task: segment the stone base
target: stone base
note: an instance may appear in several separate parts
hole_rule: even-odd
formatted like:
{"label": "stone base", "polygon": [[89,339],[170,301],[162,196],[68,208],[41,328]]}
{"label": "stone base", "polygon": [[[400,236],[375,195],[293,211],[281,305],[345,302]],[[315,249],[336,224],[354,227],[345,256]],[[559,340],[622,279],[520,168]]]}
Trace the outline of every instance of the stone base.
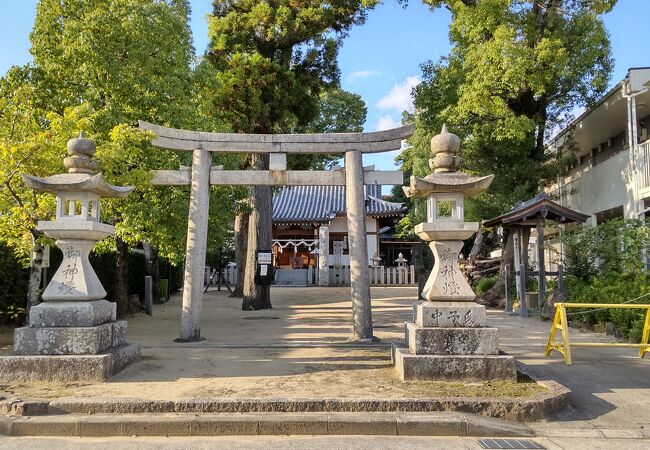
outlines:
{"label": "stone base", "polygon": [[89,327],[96,326],[116,320],[116,303],[105,300],[99,300],[95,301],[59,301],[45,302],[31,308],[29,315],[29,327]]}
{"label": "stone base", "polygon": [[499,355],[497,328],[425,328],[412,323],[406,323],[406,342],[412,354],[421,355]]}
{"label": "stone base", "polygon": [[430,301],[419,301],[413,304],[414,310],[414,316],[413,321],[421,327],[486,327],[486,307],[473,302],[452,302]]}
{"label": "stone base", "polygon": [[393,345],[391,354],[393,363],[402,381],[463,381],[467,382],[498,381],[516,382],[518,377],[513,356],[503,354],[497,355],[412,355],[407,348]]}
{"label": "stone base", "polygon": [[86,327],[22,327],[14,330],[14,354],[19,355],[69,355],[98,354],[112,348],[126,344],[127,321],[116,321],[96,326]]}
{"label": "stone base", "polygon": [[122,370],[129,365],[141,361],[141,344],[126,344],[96,355],[50,355],[4,356],[0,357],[0,382],[74,382],[78,381],[97,382],[105,381]]}

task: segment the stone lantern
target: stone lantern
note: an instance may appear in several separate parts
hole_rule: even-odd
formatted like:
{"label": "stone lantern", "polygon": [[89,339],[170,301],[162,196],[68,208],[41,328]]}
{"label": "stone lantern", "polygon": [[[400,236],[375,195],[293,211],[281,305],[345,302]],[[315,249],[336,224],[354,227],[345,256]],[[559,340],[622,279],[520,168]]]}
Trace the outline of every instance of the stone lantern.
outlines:
{"label": "stone lantern", "polygon": [[372,257],[371,259],[372,263],[371,267],[373,268],[377,268],[380,267],[381,260],[382,258],[375,252]]}
{"label": "stone lantern", "polygon": [[434,267],[414,308],[414,321],[406,324],[406,340],[407,348],[396,346],[393,352],[393,360],[403,380],[463,380],[467,381],[498,380],[516,381],[515,361],[511,356],[499,354],[496,329],[486,327],[485,307],[474,303],[475,295],[458,266],[458,257],[464,241],[472,236],[479,228],[478,222],[464,222],[464,200],[487,189],[493,180],[493,175],[475,177],[457,171],[460,166],[460,139],[443,127],[442,132],[431,139],[431,149],[433,156],[429,163],[433,173],[423,178],[410,177],[410,186],[403,188],[407,196],[427,199],[427,221],[416,226],[415,231],[418,236],[429,244],[435,259]]}
{"label": "stone lantern", "polygon": [[408,260],[404,258],[403,254],[401,252],[398,254],[398,258],[394,261],[398,264],[398,268],[403,269],[407,268],[406,267],[406,263],[408,262]]}
{"label": "stone lantern", "polygon": [[126,340],[126,321],[116,321],[116,304],[105,300],[106,293],[88,259],[89,254],[96,242],[114,233],[114,227],[100,222],[100,198],[105,197],[126,197],[134,188],[113,186],[107,183],[101,173],[94,174],[98,162],[92,158],[95,152],[95,144],[82,135],[67,142],[68,157],[63,160],[68,173],[41,178],[23,174],[25,184],[36,191],[56,194],[56,216],[54,221],[38,221],[38,230],[55,239],[63,254],[63,261],[42,295],[44,302],[30,309],[28,326],[16,329],[14,340],[14,356],[0,358],[0,379],[7,381],[15,380],[48,381],[104,380],[130,363],[139,360],[141,349],[138,344],[128,344]]}

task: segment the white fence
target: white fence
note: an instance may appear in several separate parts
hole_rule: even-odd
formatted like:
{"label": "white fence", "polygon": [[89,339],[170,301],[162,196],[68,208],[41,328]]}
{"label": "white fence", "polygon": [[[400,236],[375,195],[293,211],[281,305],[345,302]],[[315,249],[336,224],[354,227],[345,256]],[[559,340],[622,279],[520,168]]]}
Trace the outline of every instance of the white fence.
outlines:
{"label": "white fence", "polygon": [[378,267],[370,267],[370,280],[372,285],[417,285],[417,281],[415,273],[415,265],[411,265],[407,267],[386,267],[382,266]]}
{"label": "white fence", "polygon": [[[413,265],[406,267],[386,267],[382,266],[376,267],[369,267],[371,285],[378,286],[413,285],[417,285],[417,280],[415,276],[415,267]],[[329,271],[330,286],[343,285],[350,285],[350,273],[348,265],[340,268],[331,268]]]}
{"label": "white fence", "polygon": [[[407,267],[369,267],[370,279],[371,285],[378,286],[417,285],[417,280],[415,274],[415,267],[412,265]],[[329,268],[329,286],[350,285],[350,271],[349,266],[342,266],[341,268]],[[206,267],[204,278],[204,285],[217,286],[219,283],[219,278],[216,273],[217,269],[212,267]],[[222,275],[232,287],[236,282],[237,276],[237,269],[235,265],[230,265],[222,269]],[[309,266],[306,270],[307,274],[306,279],[309,285],[318,285],[318,273]],[[224,285],[223,278],[220,283]]]}

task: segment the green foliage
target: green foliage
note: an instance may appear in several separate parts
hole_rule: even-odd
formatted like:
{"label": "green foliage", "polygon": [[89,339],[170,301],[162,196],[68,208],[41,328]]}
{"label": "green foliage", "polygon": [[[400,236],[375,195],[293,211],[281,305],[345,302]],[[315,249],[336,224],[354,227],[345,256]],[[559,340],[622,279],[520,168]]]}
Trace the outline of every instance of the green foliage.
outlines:
{"label": "green foliage", "polygon": [[477,284],[475,290],[477,295],[480,295],[488,290],[493,287],[497,280],[497,279],[496,275],[491,277],[485,277],[480,279]]}
{"label": "green foliage", "polygon": [[319,95],[328,88],[338,87],[340,75],[336,60],[340,38],[355,24],[363,23],[367,7],[359,0],[347,0],[334,2],[281,0],[272,3],[249,0],[224,1],[215,0],[213,14],[209,19],[209,32],[211,43],[208,57],[216,69],[216,81],[213,96],[215,111],[235,132],[264,133],[290,132],[304,129],[319,116]]}
{"label": "green foliage", "polygon": [[313,133],[332,133],[355,132],[362,132],[367,113],[367,108],[365,103],[359,94],[355,94],[338,88],[335,88],[324,91],[320,96],[319,103],[319,115],[308,125],[308,132]]}
{"label": "green foliage", "polygon": [[[0,174],[3,192],[0,208],[3,212],[2,237],[24,257],[30,245],[29,234],[38,235],[34,229],[35,219],[47,220],[52,214],[52,198],[27,191],[18,176],[23,173],[45,176],[64,171],[62,161],[65,154],[65,142],[82,130],[88,131],[100,148],[113,128],[123,122],[134,124],[139,119],[166,122],[180,122],[191,116],[187,103],[191,90],[191,75],[190,64],[193,53],[187,17],[189,10],[186,1],[160,2],[152,0],[66,1],[40,0],[34,28],[30,36],[35,67],[12,68],[0,82],[0,162],[5,172]],[[135,164],[121,167],[124,172],[135,169],[134,179],[147,168],[139,161],[131,161]],[[175,155],[163,167],[178,166]],[[113,148],[120,143],[120,139],[111,139]],[[114,221],[120,217],[108,217]]]}
{"label": "green foliage", "polygon": [[138,120],[176,121],[189,96],[191,77],[190,64],[194,54],[188,18],[189,6],[188,1],[123,0],[39,0],[33,31],[30,36],[35,65],[43,71],[45,84],[51,95],[48,101],[50,108],[61,113],[65,107],[82,102],[88,103],[96,110],[95,127],[105,133],[120,123],[134,123]]}
{"label": "green foliage", "polygon": [[[153,188],[149,169],[176,169],[183,163],[189,163],[186,155],[153,148],[149,143],[151,136],[133,127],[139,119],[179,127],[194,125],[196,116],[192,108],[200,106],[200,100],[194,100],[193,93],[201,88],[201,76],[194,80],[191,68],[194,53],[188,19],[189,11],[188,1],[123,0],[59,1],[41,0],[38,6],[36,20],[31,37],[33,59],[56,94],[50,101],[51,105],[74,105],[82,101],[86,108],[88,124],[84,129],[97,144],[101,170],[111,183],[135,186],[134,192],[126,199],[105,200],[102,205],[103,219],[116,223],[116,235],[133,246],[145,241],[159,248],[160,255],[176,261],[182,261],[188,191],[183,188]],[[210,127],[204,119],[200,124],[204,129]]]}
{"label": "green foliage", "polygon": [[[204,92],[210,76],[205,67],[192,73],[193,49],[188,21],[189,7],[187,1],[123,0],[60,1],[40,0],[31,38],[35,67],[14,68],[1,80],[0,161],[10,182],[2,187],[9,191],[1,199],[2,220],[3,238],[23,255],[27,254],[36,219],[47,220],[53,212],[52,196],[39,196],[26,189],[17,174],[26,173],[44,176],[64,171],[65,142],[83,129],[97,144],[101,170],[112,183],[135,186],[133,194],[126,199],[102,201],[102,219],[116,224],[117,235],[134,247],[143,240],[159,248],[161,255],[179,263],[183,259],[188,190],[184,188],[155,188],[150,185],[149,169],[175,169],[189,162],[187,155],[155,149],[148,143],[151,136],[132,127],[140,119],[174,126],[213,130],[224,129],[219,123],[205,114]],[[223,202],[223,194],[214,197],[214,208],[220,210],[210,223],[219,225],[211,233],[216,236],[228,236],[220,232],[232,218],[231,200]],[[99,246],[105,250],[112,247],[110,240]]]}
{"label": "green foliage", "polygon": [[[318,106],[318,114],[303,131],[311,133],[329,133],[362,132],[367,113],[367,108],[360,95],[351,93],[336,87],[328,89],[320,94]],[[341,159],[341,154],[303,154],[301,155],[288,155],[288,169],[293,170],[322,170],[330,167]]]}
{"label": "green foliage", "polygon": [[[650,276],[646,273],[640,273],[630,274],[622,273],[617,275],[611,274],[593,277],[589,282],[573,277],[567,277],[567,286],[569,290],[569,301],[579,303],[624,303],[650,293]],[[595,311],[586,309],[571,309],[570,313],[579,313],[568,317],[589,324],[613,322],[626,338],[636,342],[640,340],[646,310],[638,309],[603,309]],[[648,303],[648,296],[632,303]]]}
{"label": "green foliage", "polygon": [[[563,236],[565,251],[564,259],[566,270],[570,301],[580,303],[623,303],[650,293],[650,278],[647,272],[643,270],[643,257],[650,243],[650,226],[643,221],[614,219],[591,228],[568,230]],[[608,309],[599,311],[579,310],[575,318],[589,324],[612,321],[627,339],[638,341],[640,339],[645,311],[629,309]],[[635,302],[647,304],[648,296]]]}
{"label": "green foliage", "polygon": [[[29,78],[17,80],[14,76],[17,72],[30,69],[26,68],[14,68],[0,83],[0,166],[0,240],[13,249],[21,262],[26,266],[33,238],[45,240],[35,229],[37,220],[47,220],[54,216],[54,197],[49,194],[37,193],[26,187],[20,175],[24,173],[39,176],[45,176],[64,171],[63,163],[66,141],[80,130],[88,128],[88,122],[83,116],[83,106],[68,110],[65,115],[61,116],[55,113],[45,113],[32,108],[35,92],[30,86],[21,83],[29,82]],[[44,130],[40,129],[39,120],[50,125]],[[12,122],[14,126],[4,126]]]}
{"label": "green foliage", "polygon": [[419,240],[414,231],[415,226],[420,223],[426,222],[426,200],[418,198],[410,199],[410,206],[405,215],[399,221],[396,226],[396,236],[405,240]]}
{"label": "green foliage", "polygon": [[[41,0],[38,5],[36,19],[31,37],[34,66],[14,67],[0,81],[0,224],[0,239],[12,247],[24,263],[33,239],[45,240],[35,228],[36,220],[49,220],[53,216],[54,196],[34,193],[26,188],[20,177],[21,173],[43,176],[64,172],[65,143],[82,130],[97,143],[101,170],[112,183],[136,187],[130,198],[102,201],[102,220],[116,224],[117,235],[133,247],[144,241],[159,248],[159,254],[177,263],[183,260],[188,191],[184,188],[152,188],[149,169],[175,169],[189,162],[187,155],[153,149],[149,143],[150,136],[134,128],[139,119],[171,126],[220,131],[224,128],[216,119],[205,114],[205,86],[211,75],[199,70],[192,71],[194,54],[189,25],[189,3],[185,0],[65,0]],[[222,244],[229,234],[221,232],[232,219],[232,200],[228,192],[214,195],[211,223],[216,243]],[[115,246],[109,238],[98,246],[99,251],[109,251]]]}
{"label": "green foliage", "polygon": [[604,93],[612,65],[608,35],[604,28],[601,16],[612,8],[616,1],[601,0],[540,2],[532,0],[424,0],[433,7],[446,6],[452,13],[450,37],[453,46],[450,54],[438,61],[423,63],[423,82],[414,89],[416,131],[410,142],[412,146],[399,157],[403,169],[419,176],[430,173],[427,162],[431,156],[429,146],[431,136],[439,131],[443,123],[447,123],[451,131],[460,136],[463,142],[461,151],[465,170],[472,174],[495,173],[495,178],[489,192],[470,200],[467,206],[467,217],[474,220],[498,215],[511,207],[516,201],[528,199],[537,193],[541,182],[552,181],[563,166],[564,154],[547,154],[543,144],[548,132],[564,120],[575,107],[588,105]]}
{"label": "green foliage", "polygon": [[624,274],[637,274],[642,272],[644,254],[650,244],[650,225],[642,220],[629,220],[615,219],[603,223],[595,227],[569,230],[563,234],[562,238],[565,248],[564,260],[567,274],[588,283],[594,276],[614,277]]}

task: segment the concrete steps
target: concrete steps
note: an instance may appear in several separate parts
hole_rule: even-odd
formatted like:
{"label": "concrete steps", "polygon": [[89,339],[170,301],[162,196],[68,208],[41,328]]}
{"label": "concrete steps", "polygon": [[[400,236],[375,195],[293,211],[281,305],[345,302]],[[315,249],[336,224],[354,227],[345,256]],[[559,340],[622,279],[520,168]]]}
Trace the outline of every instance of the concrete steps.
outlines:
{"label": "concrete steps", "polygon": [[533,432],[528,426],[500,419],[488,418],[471,414],[441,412],[437,413],[294,413],[242,414],[107,414],[87,415],[73,414],[38,416],[7,416],[0,420],[0,433],[11,436],[68,436],[91,437],[127,436],[216,436],[239,435],[379,435],[422,436],[478,436],[511,437],[533,436]]}

